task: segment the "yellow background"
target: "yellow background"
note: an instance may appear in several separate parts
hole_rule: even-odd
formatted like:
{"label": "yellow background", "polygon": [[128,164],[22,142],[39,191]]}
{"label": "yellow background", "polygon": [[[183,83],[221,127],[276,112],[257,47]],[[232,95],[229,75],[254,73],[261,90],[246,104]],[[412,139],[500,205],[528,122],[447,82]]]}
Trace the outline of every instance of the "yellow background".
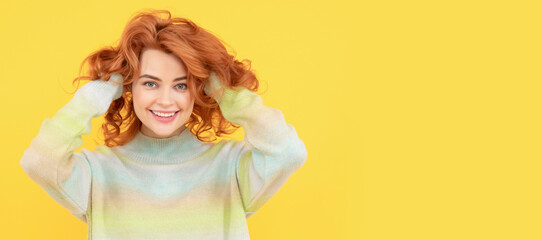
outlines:
{"label": "yellow background", "polygon": [[[247,58],[262,82],[264,104],[281,110],[308,148],[308,158],[305,164],[261,210],[247,221],[252,239],[513,239],[541,239],[540,148],[541,62],[540,5],[535,1],[177,1],[21,1],[8,0],[0,4],[0,20],[2,35],[0,39],[1,101],[4,112],[0,121],[4,159],[0,164],[0,222],[2,239],[86,239],[87,225],[72,216],[25,175],[19,163],[23,153],[37,133],[43,120],[52,116],[71,99],[72,81],[82,60],[94,50],[116,43],[127,21],[135,12],[144,8],[168,9],[176,16],[187,17],[230,44],[239,59]],[[94,119],[92,133],[83,137],[85,148],[94,149],[102,118]],[[240,130],[232,136],[239,139],[243,136]]]}

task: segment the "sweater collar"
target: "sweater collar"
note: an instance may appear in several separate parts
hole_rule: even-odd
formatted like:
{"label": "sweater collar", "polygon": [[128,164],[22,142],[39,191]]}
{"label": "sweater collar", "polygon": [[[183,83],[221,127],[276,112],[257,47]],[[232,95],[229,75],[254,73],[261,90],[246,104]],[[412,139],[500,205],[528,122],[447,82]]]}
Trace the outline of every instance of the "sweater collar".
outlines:
{"label": "sweater collar", "polygon": [[167,138],[155,138],[144,135],[140,130],[131,141],[124,145],[115,147],[118,152],[126,155],[136,161],[154,164],[171,164],[183,162],[191,159],[197,156],[209,148],[212,144],[201,141],[186,127],[180,134]]}

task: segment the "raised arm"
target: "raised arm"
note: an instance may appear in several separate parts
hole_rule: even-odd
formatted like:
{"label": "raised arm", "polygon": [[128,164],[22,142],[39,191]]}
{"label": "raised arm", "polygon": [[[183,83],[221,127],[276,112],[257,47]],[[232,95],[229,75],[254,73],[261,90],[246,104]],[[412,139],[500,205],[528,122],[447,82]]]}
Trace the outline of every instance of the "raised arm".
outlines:
{"label": "raised arm", "polygon": [[82,135],[87,134],[91,131],[91,119],[104,114],[113,100],[118,99],[122,94],[123,88],[121,84],[122,78],[121,74],[113,74],[109,81],[99,80],[90,81],[76,91],[72,99],[52,117],[44,120],[37,135],[31,142],[29,147],[25,150],[20,163],[26,174],[41,187],[57,202],[69,210],[72,215],[85,222],[91,183],[91,172],[89,164],[84,154],[73,151],[82,145]]}
{"label": "raised arm", "polygon": [[247,218],[259,210],[262,205],[272,198],[285,183],[288,178],[303,165],[307,157],[307,153],[305,145],[298,137],[294,127],[286,122],[281,111],[277,109],[268,107],[263,105],[261,96],[247,88],[241,87],[227,88],[221,93],[216,91],[222,86],[216,74],[212,72],[209,78],[209,83],[205,87],[205,92],[216,99],[225,118],[232,123],[242,126],[245,131],[245,145],[235,163],[237,179]]}

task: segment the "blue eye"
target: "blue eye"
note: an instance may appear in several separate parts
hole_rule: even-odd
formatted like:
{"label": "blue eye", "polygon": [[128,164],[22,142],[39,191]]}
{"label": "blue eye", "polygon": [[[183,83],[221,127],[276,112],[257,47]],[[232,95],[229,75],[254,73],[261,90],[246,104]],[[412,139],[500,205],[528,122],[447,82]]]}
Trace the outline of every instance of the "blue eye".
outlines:
{"label": "blue eye", "polygon": [[156,84],[152,82],[146,82],[142,84],[146,86],[153,87],[148,85],[149,84]]}
{"label": "blue eye", "polygon": [[184,86],[184,88],[183,89],[179,88],[176,89],[180,89],[183,90],[187,89],[187,85],[185,84],[180,84],[176,86]]}

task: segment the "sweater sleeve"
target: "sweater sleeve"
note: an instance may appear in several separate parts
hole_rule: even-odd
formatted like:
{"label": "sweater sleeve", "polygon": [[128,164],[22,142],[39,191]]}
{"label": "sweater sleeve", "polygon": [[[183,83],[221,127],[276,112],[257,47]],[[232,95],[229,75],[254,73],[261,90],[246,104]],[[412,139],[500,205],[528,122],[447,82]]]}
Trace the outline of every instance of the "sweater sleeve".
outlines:
{"label": "sweater sleeve", "polygon": [[20,163],[25,173],[57,202],[68,210],[74,216],[86,223],[91,186],[91,174],[90,164],[84,154],[73,151],[82,145],[82,135],[90,133],[91,127],[91,119],[104,114],[113,100],[119,98],[122,93],[122,85],[114,83],[121,82],[121,74],[114,74],[110,81],[98,80],[91,81],[78,89],[71,100],[52,117],[44,120],[36,137],[30,142],[30,146],[25,150]]}
{"label": "sweater sleeve", "polygon": [[[299,138],[294,127],[286,122],[281,111],[277,109],[268,107],[263,105],[261,96],[254,92],[244,87],[225,88],[221,93],[215,95],[223,115],[229,121],[243,127],[245,131],[244,146],[236,160],[235,165],[236,177],[247,218],[259,210],[263,204],[272,198],[285,183],[288,178],[303,165],[307,157],[307,151],[303,142]],[[207,88],[207,93],[216,93],[217,89],[221,87],[221,83],[215,74],[211,73],[209,80],[211,84]]]}

